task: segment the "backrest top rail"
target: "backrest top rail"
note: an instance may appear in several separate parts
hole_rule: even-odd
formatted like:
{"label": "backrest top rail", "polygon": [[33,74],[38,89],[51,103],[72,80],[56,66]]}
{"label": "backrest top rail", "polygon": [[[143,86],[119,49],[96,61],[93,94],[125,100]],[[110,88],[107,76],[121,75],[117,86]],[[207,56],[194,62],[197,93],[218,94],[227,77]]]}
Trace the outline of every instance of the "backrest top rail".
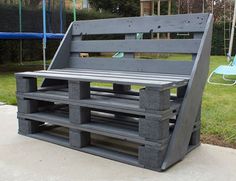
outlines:
{"label": "backrest top rail", "polygon": [[85,35],[114,34],[123,34],[142,33],[146,33],[155,32],[159,33],[164,32],[174,32],[178,33],[185,32],[204,32],[209,14],[186,14],[182,15],[160,16],[131,17],[129,18],[123,18],[103,19],[97,20],[77,21],[73,23],[72,31],[72,35]]}

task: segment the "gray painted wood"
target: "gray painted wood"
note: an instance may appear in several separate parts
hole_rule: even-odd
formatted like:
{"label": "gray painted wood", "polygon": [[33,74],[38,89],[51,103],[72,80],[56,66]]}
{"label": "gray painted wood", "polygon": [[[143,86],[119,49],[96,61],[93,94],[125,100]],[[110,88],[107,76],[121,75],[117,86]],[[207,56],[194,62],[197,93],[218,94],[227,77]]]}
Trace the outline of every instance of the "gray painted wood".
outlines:
{"label": "gray painted wood", "polygon": [[[56,52],[50,65],[48,69],[49,70],[57,68],[57,69],[64,68],[69,66],[69,62],[64,60],[67,60],[70,55],[71,43],[70,43],[72,39],[72,24],[71,24],[68,29]],[[53,80],[47,79],[43,81],[42,86],[43,87],[53,85],[62,85],[66,83],[65,81],[61,81],[59,80],[57,81]]]}
{"label": "gray painted wood", "polygon": [[211,13],[206,26],[206,30],[203,36],[202,42],[200,47],[198,56],[197,56],[191,77],[186,93],[175,128],[172,137],[170,141],[165,159],[162,166],[163,171],[175,163],[183,159],[188,150],[188,146],[191,136],[192,132],[189,130],[192,130],[196,117],[197,117],[202,98],[203,92],[208,75],[209,67],[209,60],[210,56],[211,44],[213,24],[213,16]]}
{"label": "gray painted wood", "polygon": [[160,119],[166,119],[166,117],[170,116],[174,116],[179,113],[178,112],[180,106],[180,102],[171,102],[171,106],[170,110],[163,111],[159,111],[147,112],[143,109],[139,108],[139,104],[138,100],[133,100],[121,98],[113,97],[102,96],[96,95],[92,95],[90,99],[79,100],[79,101],[71,99],[69,101],[68,96],[59,95],[56,93],[52,95],[51,93],[44,92],[36,92],[34,93],[18,94],[17,96],[20,98],[24,98],[37,100],[57,102],[78,106],[82,106],[97,109],[103,109],[103,110],[120,112],[137,115],[144,116],[155,116],[159,118]]}
{"label": "gray painted wood", "polygon": [[204,32],[206,24],[208,18],[208,14],[195,14],[189,15],[185,14],[183,15],[161,16],[154,16],[125,18],[109,19],[83,21],[73,22],[73,35],[83,35],[98,34],[96,35],[103,34],[117,34],[140,33],[147,33],[154,32],[158,33],[165,32]]}
{"label": "gray painted wood", "polygon": [[117,77],[99,77],[84,75],[69,75],[65,74],[57,73],[50,71],[45,72],[41,71],[43,72],[29,72],[21,73],[17,74],[17,76],[30,77],[40,77],[58,80],[65,80],[78,81],[78,80],[86,82],[102,82],[115,83],[127,85],[137,85],[155,87],[162,89],[167,89],[173,87],[173,88],[176,87],[182,86],[187,84],[187,81],[183,80],[185,81],[173,82],[169,81],[149,80],[142,80],[127,78],[121,78],[117,79]]}
{"label": "gray painted wood", "polygon": [[199,48],[200,42],[200,40],[190,39],[173,39],[169,40],[101,40],[79,41],[72,41],[71,44],[71,50],[70,50],[72,53],[77,52],[121,52],[130,53],[134,52],[139,53],[139,52],[146,53],[189,53],[187,54],[197,53]]}
{"label": "gray painted wood", "polygon": [[[18,90],[29,89],[19,84],[20,79],[36,78],[40,77],[47,78],[42,86],[49,86],[48,91],[45,87],[35,92],[18,91],[17,96],[19,100],[19,110],[29,110],[18,112],[18,118],[41,123],[45,121],[51,124],[69,128],[69,138],[62,140],[49,134],[42,138],[46,132],[41,135],[41,139],[46,139],[50,141],[83,151],[83,145],[88,152],[113,159],[155,170],[159,170],[163,159],[162,169],[166,169],[181,159],[191,150],[199,145],[200,121],[196,122],[199,118],[199,108],[201,104],[202,95],[209,67],[210,44],[212,29],[212,15],[204,14],[194,14],[189,15],[150,17],[141,17],[73,22],[61,44],[48,71],[17,73]],[[113,90],[106,90],[106,93],[100,93],[105,89],[96,89],[101,92],[97,92],[89,88],[89,82],[107,82],[122,86],[139,85],[158,91],[168,91],[173,88],[187,86],[187,90],[179,90],[178,96],[183,99],[183,103],[176,98],[168,96],[169,101],[165,102],[168,106],[163,108],[163,111],[144,109],[139,106],[139,93],[132,93],[128,90],[122,90],[120,94]],[[126,143],[133,142],[142,146],[137,154],[141,157],[132,158],[122,153],[102,149],[88,146],[90,133],[119,139]],[[137,60],[133,56],[135,52],[159,53],[183,53],[192,54],[194,60],[189,62],[181,61]],[[136,33],[187,32],[194,32],[194,39],[176,40],[131,40]],[[120,51],[125,53],[125,57],[120,59],[104,58],[80,58],[79,52],[115,52]],[[114,40],[82,41],[82,36],[93,34],[126,34],[126,40]],[[28,100],[33,100],[40,103],[38,112],[30,111],[27,104]],[[155,99],[156,94],[148,93],[148,97],[155,97],[147,99],[146,103],[161,102],[166,96]],[[150,121],[143,125],[141,137],[138,131],[138,118]],[[21,127],[24,133],[28,135],[31,131],[27,131],[28,125],[22,122]],[[85,109],[93,112],[92,116],[85,114],[81,118],[81,114]],[[82,81],[87,83],[71,88],[72,83],[77,84]],[[164,125],[157,124],[153,121],[165,121]],[[72,117],[82,121],[77,125],[78,121],[72,122]],[[57,103],[62,103],[68,106],[63,107]],[[168,138],[169,127],[172,135]],[[154,104],[147,108],[157,108]],[[66,92],[69,81],[69,94]],[[164,152],[168,143],[167,154]],[[101,114],[109,114],[113,116],[105,116]],[[91,97],[82,95],[87,95],[91,92]],[[155,130],[159,130],[155,137]],[[189,143],[196,144],[189,147]],[[41,101],[47,101],[46,105]],[[52,105],[53,101],[57,105]],[[154,130],[149,131],[150,127]],[[166,130],[161,132],[162,128]]]}
{"label": "gray painted wood", "polygon": [[192,70],[193,64],[193,62],[187,61],[173,61],[157,60],[143,59],[137,60],[133,59],[123,58],[117,60],[113,58],[86,58],[86,59],[71,57],[70,60],[70,68],[89,69],[105,70],[122,71],[128,71],[143,72],[156,73],[173,74],[186,75],[190,75]]}
{"label": "gray painted wood", "polygon": [[131,141],[132,142],[142,144],[156,145],[160,145],[162,144],[162,140],[159,142],[154,142],[146,140],[138,135],[138,131],[133,131],[129,129],[119,128],[111,126],[105,124],[97,123],[77,124],[73,124],[69,122],[69,118],[68,117],[64,117],[54,114],[45,112],[37,112],[39,113],[25,114],[18,114],[19,119],[20,118],[27,119],[36,121],[40,121],[45,120],[45,122],[55,125],[56,125],[69,128],[75,130],[79,130],[83,132],[87,132],[96,134],[106,136],[123,140]]}

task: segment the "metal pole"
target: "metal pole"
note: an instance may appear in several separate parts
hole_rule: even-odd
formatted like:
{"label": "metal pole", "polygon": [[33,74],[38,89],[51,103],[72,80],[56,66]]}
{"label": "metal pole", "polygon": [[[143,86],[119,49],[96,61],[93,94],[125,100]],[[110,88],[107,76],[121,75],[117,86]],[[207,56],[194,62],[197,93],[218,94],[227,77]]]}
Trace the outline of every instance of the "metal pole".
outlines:
{"label": "metal pole", "polygon": [[76,13],[76,0],[73,0],[73,12],[74,20],[75,22],[77,18]]}
{"label": "metal pole", "polygon": [[232,52],[234,37],[235,30],[236,18],[236,0],[235,0],[234,7],[234,12],[232,25],[231,30],[231,34],[229,46],[229,50],[228,54],[227,59],[229,62],[231,60]]}
{"label": "metal pole", "polygon": [[[172,5],[172,0],[169,0],[168,3],[168,15],[171,15]],[[167,34],[168,39],[170,39],[170,33]]]}
{"label": "metal pole", "polygon": [[[157,7],[157,15],[160,16],[161,14],[161,2],[162,1],[158,0]],[[160,33],[157,33],[157,39],[160,39]]]}
{"label": "metal pole", "polygon": [[214,12],[214,0],[212,0],[212,15]]}
{"label": "metal pole", "polygon": [[[19,0],[19,30],[21,34],[22,31],[22,0]],[[23,43],[21,38],[20,43],[20,61],[19,62],[22,66],[23,62],[23,53],[22,55],[23,47]]]}
{"label": "metal pole", "polygon": [[202,9],[202,13],[205,13],[205,0],[203,0]]}
{"label": "metal pole", "polygon": [[60,33],[63,33],[63,0],[60,0]]}
{"label": "metal pole", "polygon": [[47,31],[46,26],[46,0],[43,0],[43,66],[45,71],[47,67],[46,66],[46,49],[47,39],[46,35]]}

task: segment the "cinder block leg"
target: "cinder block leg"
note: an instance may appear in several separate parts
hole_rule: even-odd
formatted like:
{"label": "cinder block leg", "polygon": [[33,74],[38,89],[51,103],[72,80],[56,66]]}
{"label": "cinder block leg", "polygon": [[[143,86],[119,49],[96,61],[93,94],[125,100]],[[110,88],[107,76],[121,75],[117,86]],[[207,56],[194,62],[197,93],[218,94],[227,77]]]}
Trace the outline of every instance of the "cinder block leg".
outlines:
{"label": "cinder block leg", "polygon": [[69,135],[70,143],[71,147],[76,148],[81,148],[89,145],[90,143],[90,133],[77,130],[71,129],[70,128]]}
{"label": "cinder block leg", "polygon": [[151,117],[149,116],[144,119],[140,119],[139,124],[139,135],[147,140],[153,141],[157,141],[165,139],[168,139],[169,135],[169,119],[161,120],[155,117]]}
{"label": "cinder block leg", "polygon": [[143,146],[140,146],[139,149],[139,153],[138,157],[139,161],[140,164],[144,165],[145,168],[157,171],[161,171],[161,166],[163,162],[166,151],[167,146],[154,146],[147,145]]}
{"label": "cinder block leg", "polygon": [[23,119],[20,118],[18,121],[19,126],[18,133],[24,135],[32,134],[40,131],[40,125],[44,124],[43,123],[36,121],[34,121]]}
{"label": "cinder block leg", "polygon": [[[90,98],[90,83],[86,82],[79,82],[69,81],[69,98],[75,100],[87,99]],[[69,105],[69,116],[70,122],[76,125],[84,124],[85,123],[90,121],[91,114],[89,108],[82,107],[73,105]],[[90,144],[90,133],[85,132],[74,129],[70,129],[69,134],[69,138],[71,147],[76,148],[81,148]]]}

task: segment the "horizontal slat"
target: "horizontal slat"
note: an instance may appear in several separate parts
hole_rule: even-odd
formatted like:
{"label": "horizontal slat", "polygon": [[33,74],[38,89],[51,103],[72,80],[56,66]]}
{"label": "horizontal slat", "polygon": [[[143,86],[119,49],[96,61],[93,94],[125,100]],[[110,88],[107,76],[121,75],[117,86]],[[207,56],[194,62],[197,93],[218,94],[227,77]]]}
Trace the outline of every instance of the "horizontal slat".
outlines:
{"label": "horizontal slat", "polygon": [[72,41],[71,46],[71,52],[121,52],[130,53],[134,52],[151,53],[186,53],[190,54],[197,53],[200,45],[201,40],[199,39],[182,39],[160,40],[151,40],[147,39],[145,40],[103,40],[91,41],[93,40],[87,41]]}
{"label": "horizontal slat", "polygon": [[27,93],[21,94],[17,94],[18,97],[36,100],[48,101],[57,102],[64,103],[62,104],[78,105],[95,109],[101,109],[107,111],[122,112],[135,115],[143,116],[147,115],[159,117],[161,119],[165,119],[165,117],[174,116],[179,113],[178,112],[180,107],[180,103],[178,102],[171,102],[171,106],[170,110],[164,111],[154,111],[153,113],[149,113],[139,107],[139,101],[137,100],[132,100],[113,97],[93,95],[92,94],[91,99],[86,99],[77,101],[68,98],[68,94],[67,96],[63,95],[63,96],[55,92],[56,93],[38,91],[38,92]]}
{"label": "horizontal slat", "polygon": [[94,146],[86,146],[88,147],[81,148],[81,152],[82,151],[95,155],[110,159],[121,162],[132,165],[142,167],[144,167],[140,164],[139,163],[137,157],[129,155],[129,154],[122,153],[117,151],[113,151],[108,149],[103,148]]}
{"label": "horizontal slat", "polygon": [[147,59],[137,60],[129,58],[123,58],[119,59],[111,58],[87,58],[85,59],[77,57],[71,57],[70,60],[70,68],[86,69],[103,70],[124,71],[142,72],[153,73],[174,74],[185,75],[189,75],[191,74],[194,62],[192,61],[169,61],[155,60]]}
{"label": "horizontal slat", "polygon": [[[95,155],[110,159],[122,162],[128,164],[141,167],[143,166],[139,164],[138,161],[137,157],[127,154],[102,148],[94,146],[87,146],[77,150],[84,152]],[[70,139],[65,139],[57,136],[51,135],[47,133],[37,133],[28,135],[30,137],[45,141],[59,145],[67,147],[70,147],[69,140]]]}
{"label": "horizontal slat", "polygon": [[50,124],[79,130],[96,134],[106,136],[123,140],[131,141],[132,142],[142,144],[156,145],[160,144],[161,146],[161,141],[159,142],[153,142],[149,141],[144,138],[139,136],[137,130],[136,132],[131,130],[122,128],[118,128],[97,123],[84,124],[76,125],[72,123],[69,122],[69,118],[62,117],[52,113],[44,112],[37,112],[39,113],[24,114],[18,113],[18,117],[21,118],[38,121],[50,123]]}
{"label": "horizontal slat", "polygon": [[102,77],[104,78],[109,77],[107,78],[111,77],[119,79],[122,78],[132,79],[143,80],[149,81],[150,80],[163,81],[178,82],[187,81],[190,79],[182,77],[166,76],[151,74],[147,75],[143,74],[130,74],[129,72],[125,73],[125,71],[122,75],[122,73],[113,73],[112,71],[105,73],[107,72],[96,72],[96,70],[85,71],[75,70],[67,69],[69,70],[63,70],[65,71],[58,69],[51,71],[51,73],[62,74],[72,75],[91,76]]}
{"label": "horizontal slat", "polygon": [[27,77],[40,77],[58,80],[70,80],[75,81],[94,82],[105,82],[121,84],[128,85],[137,85],[155,87],[160,89],[161,90],[182,86],[187,84],[188,82],[185,80],[177,82],[167,81],[153,80],[149,80],[141,79],[143,80],[128,78],[106,77],[90,75],[69,75],[65,73],[56,73],[56,71],[40,71],[36,72],[31,72],[17,73],[16,76]]}
{"label": "horizontal slat", "polygon": [[204,31],[209,14],[186,14],[182,15],[162,16],[133,17],[125,18],[108,19],[96,20],[82,21],[74,22],[72,32],[73,35],[77,35],[106,34],[120,34],[135,33],[164,32],[202,32]]}

